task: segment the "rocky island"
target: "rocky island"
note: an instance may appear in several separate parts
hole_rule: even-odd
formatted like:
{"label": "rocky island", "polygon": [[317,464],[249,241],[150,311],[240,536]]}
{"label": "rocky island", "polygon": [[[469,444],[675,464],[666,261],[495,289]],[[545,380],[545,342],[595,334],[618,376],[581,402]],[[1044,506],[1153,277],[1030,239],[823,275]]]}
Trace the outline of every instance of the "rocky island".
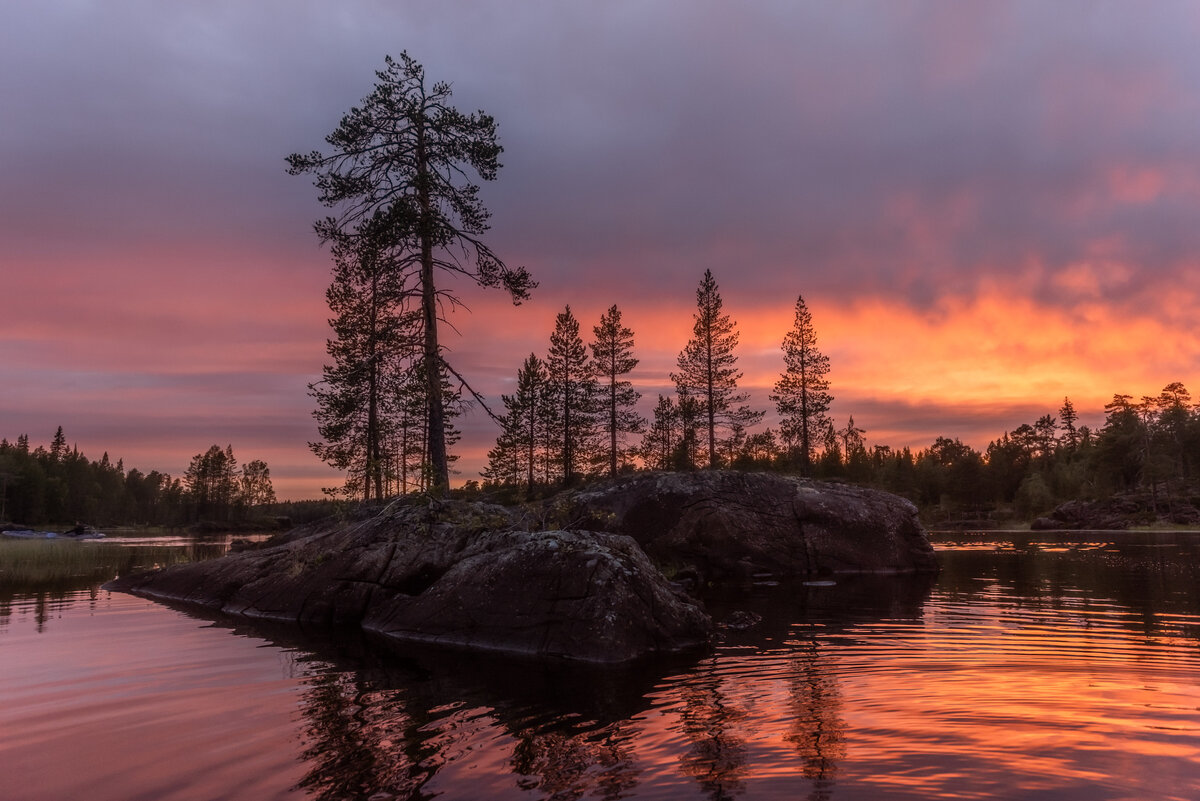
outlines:
{"label": "rocky island", "polygon": [[109,588],[245,617],[323,626],[355,626],[390,639],[611,664],[705,645],[714,623],[686,588],[759,577],[829,577],[847,573],[936,572],[934,555],[911,502],[884,492],[769,474],[710,471],[693,473],[646,473],[563,493],[537,503],[511,507],[477,501],[402,499],[382,508],[295,529],[258,549],[117,579]]}

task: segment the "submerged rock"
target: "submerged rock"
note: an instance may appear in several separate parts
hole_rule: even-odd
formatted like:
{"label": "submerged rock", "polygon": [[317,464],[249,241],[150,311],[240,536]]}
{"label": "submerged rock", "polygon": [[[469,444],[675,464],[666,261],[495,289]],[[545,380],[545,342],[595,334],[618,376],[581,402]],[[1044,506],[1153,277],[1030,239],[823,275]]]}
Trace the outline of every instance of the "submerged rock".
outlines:
{"label": "submerged rock", "polygon": [[563,516],[583,526],[632,536],[657,563],[686,578],[696,573],[703,580],[746,579],[768,573],[787,577],[855,573],[937,572],[938,566],[914,504],[890,493],[846,485],[825,483],[776,474],[723,471],[637,474],[592,490],[582,491],[558,500]]}
{"label": "submerged rock", "polygon": [[281,543],[258,550],[120,579],[109,586],[141,595],[197,605],[244,617],[324,625],[354,625],[392,639],[616,664],[654,653],[675,652],[707,643],[712,623],[698,605],[669,584],[630,537],[583,531],[521,531],[516,511],[480,503],[439,502],[421,506],[396,504],[373,517],[351,524],[327,524],[293,532]]}

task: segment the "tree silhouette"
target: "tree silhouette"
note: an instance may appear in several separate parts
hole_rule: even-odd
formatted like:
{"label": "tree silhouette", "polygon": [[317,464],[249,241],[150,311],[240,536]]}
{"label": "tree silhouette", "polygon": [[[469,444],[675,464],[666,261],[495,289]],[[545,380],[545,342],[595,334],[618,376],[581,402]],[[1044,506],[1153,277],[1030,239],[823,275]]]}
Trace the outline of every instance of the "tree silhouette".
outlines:
{"label": "tree silhouette", "polygon": [[817,339],[811,316],[802,296],[797,296],[793,328],[785,336],[782,346],[785,368],[770,397],[781,417],[780,429],[783,436],[797,456],[801,473],[810,474],[817,442],[825,428],[826,415],[833,399],[829,392],[829,359],[817,348]]}
{"label": "tree silhouette", "polygon": [[676,448],[681,440],[679,409],[671,398],[660,394],[653,412],[653,419],[639,447],[638,454],[648,469],[655,470],[671,470]]}
{"label": "tree silhouette", "polygon": [[545,406],[549,403],[549,377],[545,364],[532,352],[518,372],[516,392],[512,395],[503,395],[502,400],[506,409],[502,422],[502,430],[495,447],[488,453],[489,461],[485,477],[498,484],[516,484],[523,476],[528,493],[533,491],[539,452],[545,441],[544,429],[546,422]]}
{"label": "tree silhouette", "polygon": [[569,485],[578,475],[577,468],[588,455],[594,430],[597,387],[594,371],[579,332],[579,324],[568,305],[564,311],[558,314],[546,363],[548,377],[550,402],[547,407],[552,409],[558,430],[556,447],[562,467],[562,480]]}
{"label": "tree silhouette", "polygon": [[321,441],[308,443],[315,454],[331,466],[349,473],[348,488],[357,488],[364,500],[384,498],[384,431],[383,405],[393,394],[385,372],[401,350],[414,345],[410,332],[412,316],[403,314],[406,293],[402,275],[396,271],[387,251],[393,234],[382,217],[361,225],[354,236],[332,233],[334,278],[326,293],[327,303],[334,316],[329,322],[335,336],[326,343],[332,363],[324,366],[322,380],[309,385],[309,394],[316,400],[315,416]]}
{"label": "tree silhouette", "polygon": [[756,423],[763,413],[751,411],[747,406],[734,407],[748,400],[748,393],[737,393],[737,384],[743,375],[736,367],[737,358],[733,352],[739,342],[735,324],[723,310],[723,302],[711,270],[706,270],[697,292],[697,311],[694,315],[693,335],[677,358],[679,371],[670,375],[680,394],[694,397],[701,405],[706,424],[709,466],[714,469],[719,466],[716,431],[718,426],[728,426],[735,423],[744,426]]}
{"label": "tree silhouette", "polygon": [[630,381],[623,378],[637,366],[639,360],[633,357],[633,331],[623,325],[621,314],[617,306],[612,305],[593,329],[595,339],[590,346],[593,358],[592,363],[595,374],[600,383],[602,425],[608,437],[608,468],[610,476],[616,476],[621,454],[618,443],[623,435],[641,433],[644,428],[645,420],[634,408],[640,396]]}
{"label": "tree silhouette", "polygon": [[1069,397],[1064,397],[1064,401],[1059,413],[1063,431],[1060,441],[1061,445],[1069,452],[1075,451],[1079,444],[1079,433],[1075,425],[1078,420],[1078,415]]}
{"label": "tree silhouette", "polygon": [[275,503],[276,498],[270,476],[269,468],[265,461],[259,460],[252,460],[244,465],[241,472],[239,491],[241,502],[249,507]]}
{"label": "tree silhouette", "polygon": [[481,111],[466,116],[450,105],[451,85],[439,82],[427,87],[423,67],[403,52],[398,62],[388,57],[372,92],[344,116],[339,125],[325,140],[334,149],[331,153],[292,154],[287,158],[290,174],[312,173],[320,202],[341,212],[314,225],[323,242],[354,233],[364,221],[383,217],[391,234],[389,261],[420,298],[419,322],[427,380],[428,446],[434,492],[448,491],[449,471],[445,430],[445,408],[441,388],[443,356],[437,330],[445,305],[461,305],[456,295],[438,286],[437,271],[463,277],[480,286],[504,288],[517,304],[537,285],[524,268],[509,268],[480,238],[488,229],[489,213],[478,198],[479,187],[469,180],[468,169],[485,181],[495,180],[500,164],[495,120]]}

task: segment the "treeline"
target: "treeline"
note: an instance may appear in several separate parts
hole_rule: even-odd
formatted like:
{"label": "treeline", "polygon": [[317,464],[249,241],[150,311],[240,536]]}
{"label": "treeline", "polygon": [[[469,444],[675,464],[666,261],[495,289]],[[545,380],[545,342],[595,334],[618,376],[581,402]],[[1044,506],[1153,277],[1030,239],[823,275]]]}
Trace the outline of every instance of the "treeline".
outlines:
{"label": "treeline", "polygon": [[179,478],[155,470],[145,473],[135,468],[126,470],[120,458],[114,464],[106,451],[99,460],[91,460],[68,443],[60,425],[48,448],[39,445],[31,450],[28,435],[22,434],[13,443],[0,438],[0,521],[17,521],[24,524],[65,524],[85,522],[101,526],[123,525],[180,526],[204,520],[222,523],[240,522],[276,502],[267,464],[257,459],[239,467],[231,445],[223,449],[216,445],[193,457],[186,474]]}
{"label": "treeline", "polygon": [[526,494],[591,476],[608,475],[639,468],[686,470],[727,466],[768,467],[811,474],[822,444],[844,439],[847,451],[862,439],[851,421],[847,432],[837,432],[829,415],[829,361],[819,350],[812,319],[802,296],[797,298],[793,328],[782,339],[783,369],[770,397],[780,422],[775,430],[752,431],[766,413],[748,406],[749,394],[739,389],[742,374],[737,365],[738,330],[727,312],[712,272],[706,271],[698,288],[691,337],[677,357],[677,370],[670,374],[676,393],[658,396],[650,421],[636,411],[640,396],[629,377],[640,361],[634,356],[634,332],[623,324],[620,308],[612,305],[593,328],[591,341],[585,344],[570,306],[557,316],[546,357],[530,354],[518,372],[515,393],[502,396],[501,431],[484,472],[485,488],[523,488]]}
{"label": "treeline", "polygon": [[1106,419],[1098,430],[1076,425],[1079,418],[1070,399],[1065,399],[1056,416],[1050,413],[1001,435],[980,452],[955,439],[940,437],[928,448],[915,453],[878,446],[829,455],[827,467],[829,474],[887,489],[915,500],[928,518],[963,519],[1012,516],[1025,521],[1044,514],[1067,500],[1102,500],[1117,495],[1139,495],[1151,519],[1160,518],[1194,524],[1200,502],[1197,481],[1200,464],[1200,412],[1183,383],[1173,382],[1156,395],[1139,398],[1119,393],[1104,408]]}
{"label": "treeline", "polygon": [[619,307],[610,307],[595,326],[586,345],[570,306],[557,316],[545,357],[531,352],[517,372],[515,393],[502,396],[501,433],[490,452],[480,488],[529,496],[586,478],[641,469],[688,470],[710,467],[777,471],[875,486],[912,499],[931,520],[1011,518],[1029,520],[1068,500],[1097,500],[1123,494],[1142,494],[1152,515],[1189,523],[1199,504],[1200,412],[1183,383],[1171,383],[1154,396],[1114,395],[1098,430],[1082,425],[1069,397],[1057,411],[1003,433],[981,452],[950,436],[938,437],[928,448],[916,450],[868,444],[867,432],[850,417],[838,425],[830,415],[829,359],[820,352],[812,319],[802,297],[797,298],[793,328],[782,338],[783,369],[769,397],[779,418],[775,428],[750,429],[766,415],[746,405],[747,395],[738,389],[736,324],[725,314],[715,279],[707,271],[698,290],[692,335],[677,359],[674,395],[658,397],[651,421],[636,412],[640,395],[629,378],[636,365],[633,331],[623,325]]}

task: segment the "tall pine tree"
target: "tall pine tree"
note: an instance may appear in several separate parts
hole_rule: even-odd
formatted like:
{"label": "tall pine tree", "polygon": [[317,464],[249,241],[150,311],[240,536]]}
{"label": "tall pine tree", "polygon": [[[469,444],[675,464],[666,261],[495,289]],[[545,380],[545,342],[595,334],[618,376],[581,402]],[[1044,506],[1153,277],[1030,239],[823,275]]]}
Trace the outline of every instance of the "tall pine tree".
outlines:
{"label": "tall pine tree", "polygon": [[793,329],[786,334],[782,344],[785,368],[770,397],[781,417],[780,430],[791,451],[795,454],[801,473],[810,475],[816,449],[827,428],[827,413],[833,399],[829,392],[829,358],[819,351],[811,316],[802,296],[797,297]]}
{"label": "tall pine tree", "polygon": [[608,439],[607,465],[610,476],[616,476],[622,455],[620,444],[623,435],[641,433],[646,421],[634,408],[641,395],[633,387],[631,382],[625,378],[639,363],[633,356],[633,331],[623,325],[620,309],[614,304],[601,318],[600,323],[593,328],[594,340],[591,347],[595,375],[599,382],[599,421]]}
{"label": "tall pine tree", "polygon": [[737,392],[737,383],[743,376],[736,366],[737,358],[734,351],[738,343],[738,335],[735,324],[723,310],[723,302],[710,269],[706,271],[697,292],[697,311],[694,316],[693,337],[677,357],[679,371],[670,375],[680,394],[693,397],[699,402],[706,429],[709,468],[719,467],[717,427],[745,427],[760,420],[763,414],[743,405],[749,394]]}
{"label": "tall pine tree", "polygon": [[451,88],[447,82],[427,84],[423,67],[404,52],[398,61],[388,57],[372,92],[348,112],[326,140],[333,152],[294,153],[287,158],[290,174],[312,173],[321,204],[339,209],[339,216],[319,220],[314,226],[322,241],[353,234],[367,220],[382,217],[390,221],[389,252],[394,270],[410,281],[419,300],[422,362],[435,367],[426,371],[428,424],[426,428],[432,487],[439,495],[448,491],[449,472],[443,392],[440,387],[443,357],[438,335],[441,306],[458,304],[458,298],[443,285],[439,276],[463,276],[478,286],[505,288],[515,303],[524,300],[536,284],[524,268],[509,268],[481,239],[488,229],[489,212],[478,199],[479,186],[468,180],[471,172],[484,181],[495,180],[500,164],[495,119],[482,112],[465,115],[450,104]]}
{"label": "tall pine tree", "polygon": [[568,305],[557,317],[546,362],[549,386],[549,396],[558,428],[556,448],[562,469],[562,479],[565,484],[572,484],[579,475],[579,469],[590,454],[594,432],[597,385],[594,372],[581,337],[579,324]]}

